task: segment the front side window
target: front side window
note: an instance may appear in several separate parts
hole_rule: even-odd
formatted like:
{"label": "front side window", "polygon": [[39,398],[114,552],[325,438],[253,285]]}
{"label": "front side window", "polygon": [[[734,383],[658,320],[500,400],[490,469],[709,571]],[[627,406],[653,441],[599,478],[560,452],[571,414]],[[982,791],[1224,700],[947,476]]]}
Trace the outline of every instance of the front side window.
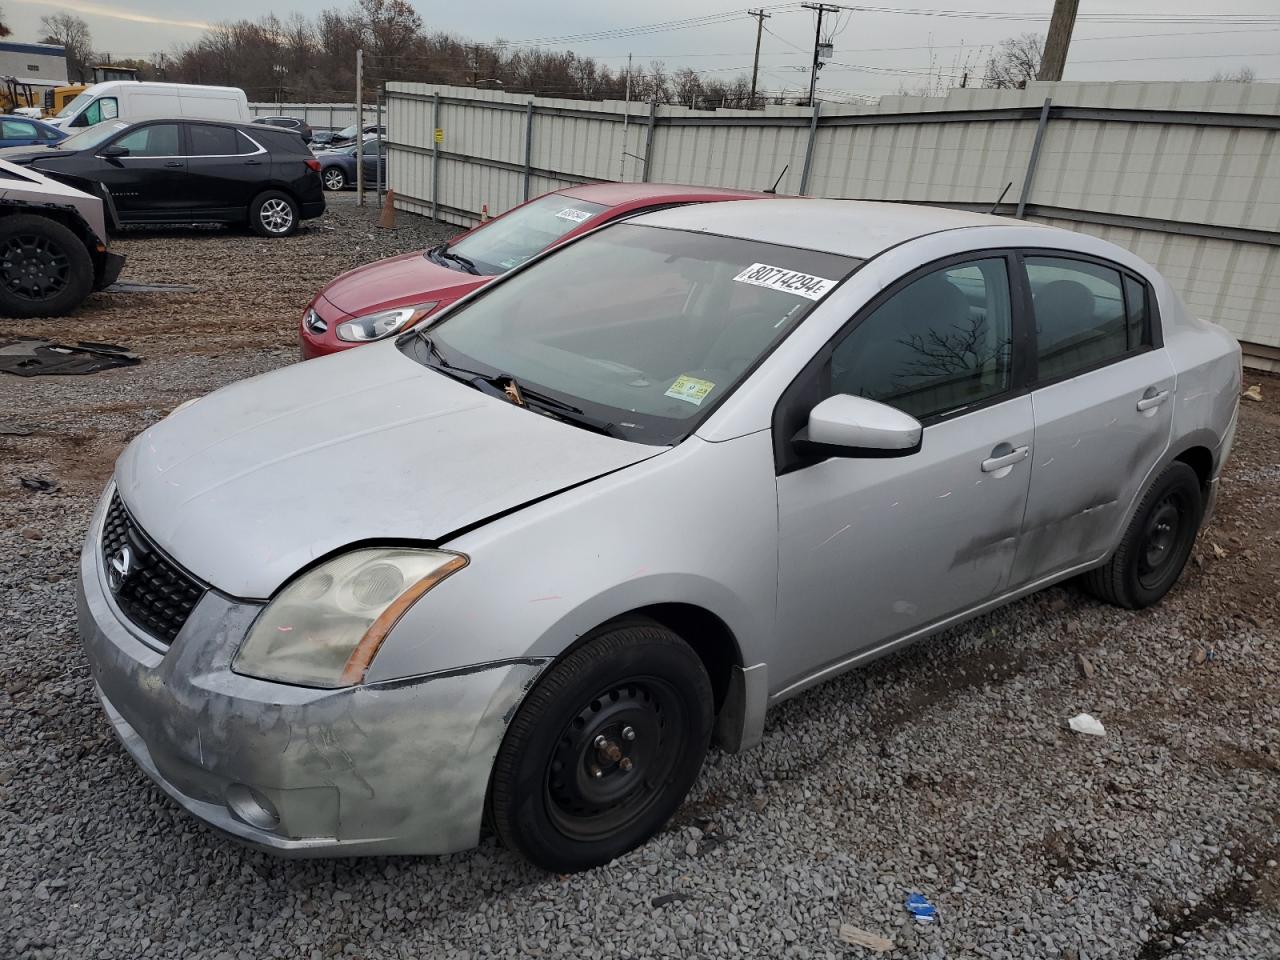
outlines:
{"label": "front side window", "polygon": [[232,156],[240,152],[237,140],[237,131],[231,128],[207,124],[188,124],[189,147],[189,155],[195,157]]}
{"label": "front side window", "polygon": [[451,251],[469,259],[481,274],[498,275],[523,263],[605,209],[604,205],[556,194],[534,200],[487,224],[450,247]]}
{"label": "front side window", "polygon": [[1039,380],[1049,380],[1067,377],[1123,356],[1129,351],[1129,336],[1121,274],[1118,270],[1082,260],[1029,256],[1024,259],[1033,302]]}
{"label": "front side window", "polygon": [[829,394],[852,394],[885,403],[921,419],[987,400],[1010,389],[1012,327],[1008,276],[1004,258],[996,257],[938,269],[915,280],[889,297],[859,324],[832,350]]}
{"label": "front side window", "polygon": [[93,101],[81,117],[85,124],[76,124],[92,126],[104,121],[114,119],[118,116],[118,104],[115,97],[103,97]]}
{"label": "front side window", "polygon": [[136,128],[118,138],[112,145],[127,148],[129,157],[175,157],[180,155],[179,144],[179,128],[177,124],[152,124],[142,127]]}
{"label": "front side window", "polygon": [[419,336],[406,337],[401,347],[425,364],[449,370],[439,362],[467,371],[497,379],[513,376],[529,398],[541,393],[562,405],[543,412],[572,419],[564,404],[632,441],[669,444],[684,437],[699,417],[728,395],[762,356],[799,324],[819,300],[861,262],[853,258],[719,236],[621,223],[578,241],[487,292],[425,331],[441,356],[433,355]]}
{"label": "front side window", "polygon": [[14,120],[2,120],[0,124],[0,135],[5,139],[38,139],[37,127],[31,122]]}

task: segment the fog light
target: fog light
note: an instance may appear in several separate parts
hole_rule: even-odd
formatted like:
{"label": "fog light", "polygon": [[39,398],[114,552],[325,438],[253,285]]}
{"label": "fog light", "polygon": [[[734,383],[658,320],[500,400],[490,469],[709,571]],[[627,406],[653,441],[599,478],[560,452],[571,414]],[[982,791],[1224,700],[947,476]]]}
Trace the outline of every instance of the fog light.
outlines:
{"label": "fog light", "polygon": [[235,783],[228,787],[225,794],[227,807],[235,817],[252,826],[266,830],[274,829],[280,822],[279,814],[269,799],[260,792],[245,784]]}

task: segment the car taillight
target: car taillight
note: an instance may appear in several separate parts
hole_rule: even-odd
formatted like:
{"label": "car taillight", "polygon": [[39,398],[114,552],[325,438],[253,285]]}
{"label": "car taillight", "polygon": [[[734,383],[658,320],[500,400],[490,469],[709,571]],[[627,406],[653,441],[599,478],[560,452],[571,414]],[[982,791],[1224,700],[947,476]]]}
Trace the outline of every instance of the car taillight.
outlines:
{"label": "car taillight", "polygon": [[321,162],[314,158],[309,158],[304,161],[309,169],[315,172],[319,172],[321,169]]}

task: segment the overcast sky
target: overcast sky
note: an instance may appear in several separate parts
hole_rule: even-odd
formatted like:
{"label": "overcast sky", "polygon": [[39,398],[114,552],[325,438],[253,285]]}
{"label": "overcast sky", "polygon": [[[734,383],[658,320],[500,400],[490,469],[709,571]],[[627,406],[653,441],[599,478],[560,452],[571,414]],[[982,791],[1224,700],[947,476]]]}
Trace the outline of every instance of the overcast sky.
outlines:
{"label": "overcast sky", "polygon": [[[756,22],[726,0],[654,0],[641,4],[577,0],[483,0],[469,3],[415,3],[427,26],[478,41],[495,40],[494,24],[501,24],[503,40],[527,41],[624,30],[701,17],[712,22],[568,42],[551,42],[546,46],[598,57],[616,68],[633,52],[639,65],[660,58],[671,68],[686,66],[725,78],[750,70]],[[1082,0],[1065,77],[1078,80],[1207,79],[1216,71],[1251,66],[1259,79],[1280,80],[1280,1],[1269,0]],[[957,85],[966,68],[980,70],[985,59],[982,47],[1027,31],[1045,32],[1052,0],[887,0],[862,6],[933,12],[913,14],[862,10],[828,19],[823,33],[834,27],[835,56],[820,74],[820,87],[830,99],[913,90],[940,78],[947,85]],[[96,47],[118,56],[147,56],[198,40],[205,21],[256,17],[269,8],[280,16],[296,10],[308,15],[337,4],[323,0],[218,0],[217,4],[162,0],[0,0],[14,40],[39,40],[39,17],[64,9],[80,14],[90,25]],[[762,45],[761,86],[773,90],[807,88],[814,15],[794,3],[762,2],[772,13]],[[1268,22],[1239,22],[1250,15]]]}

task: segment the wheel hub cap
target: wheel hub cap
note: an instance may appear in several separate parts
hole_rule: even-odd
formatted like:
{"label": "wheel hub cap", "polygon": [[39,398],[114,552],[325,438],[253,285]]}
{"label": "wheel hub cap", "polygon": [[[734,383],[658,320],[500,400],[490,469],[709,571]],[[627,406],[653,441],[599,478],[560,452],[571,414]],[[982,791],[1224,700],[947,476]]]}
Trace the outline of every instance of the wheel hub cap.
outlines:
{"label": "wheel hub cap", "polygon": [[9,238],[0,250],[0,279],[11,293],[26,299],[43,300],[55,295],[67,285],[70,272],[70,261],[59,245],[44,237],[33,235],[20,235]]}

